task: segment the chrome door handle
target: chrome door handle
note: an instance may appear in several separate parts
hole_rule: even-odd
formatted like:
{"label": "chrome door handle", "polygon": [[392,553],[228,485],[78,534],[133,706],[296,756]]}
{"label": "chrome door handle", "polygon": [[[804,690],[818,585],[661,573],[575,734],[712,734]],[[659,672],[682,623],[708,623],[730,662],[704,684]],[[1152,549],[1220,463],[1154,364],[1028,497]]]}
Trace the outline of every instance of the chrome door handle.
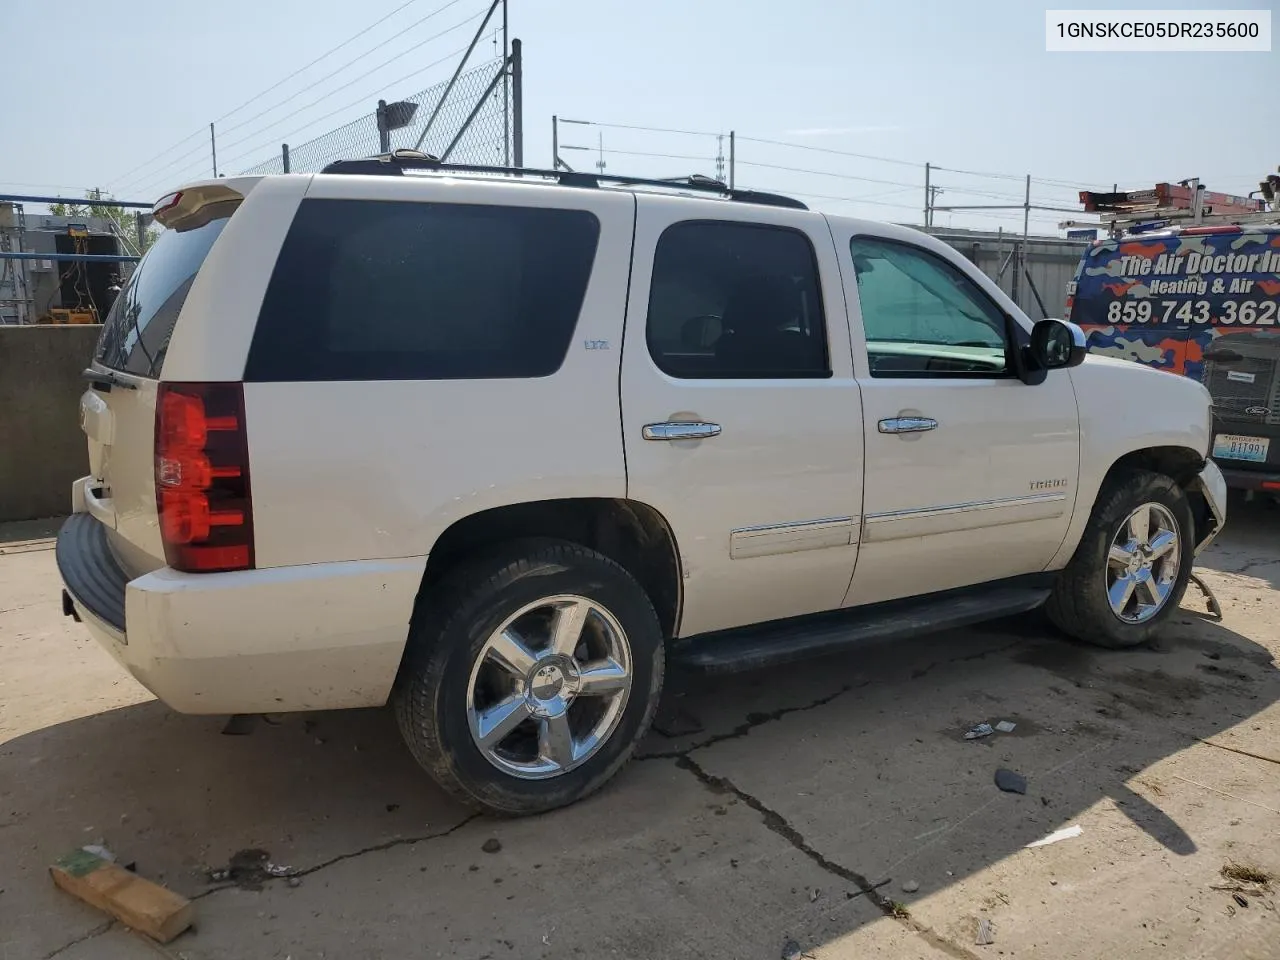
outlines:
{"label": "chrome door handle", "polygon": [[694,421],[690,422],[666,422],[647,424],[642,428],[642,435],[645,440],[666,441],[690,440],[711,438],[721,435],[721,425],[709,422]]}
{"label": "chrome door handle", "polygon": [[935,419],[923,417],[901,417],[884,419],[878,421],[878,429],[881,434],[898,434],[923,432],[935,429],[939,425]]}

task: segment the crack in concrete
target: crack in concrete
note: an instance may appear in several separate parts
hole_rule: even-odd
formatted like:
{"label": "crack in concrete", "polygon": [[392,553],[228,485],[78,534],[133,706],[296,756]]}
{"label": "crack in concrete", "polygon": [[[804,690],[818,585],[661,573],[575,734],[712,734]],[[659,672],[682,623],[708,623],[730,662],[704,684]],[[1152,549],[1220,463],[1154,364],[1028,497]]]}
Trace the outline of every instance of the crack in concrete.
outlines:
{"label": "crack in concrete", "polygon": [[115,924],[116,920],[110,919],[43,956],[41,960],[50,960],[77,945],[108,932]]}
{"label": "crack in concrete", "polygon": [[912,671],[910,679],[915,680],[923,678],[938,666],[977,660],[984,658],[992,654],[1005,652],[1026,642],[1024,638],[1004,645],[975,653],[933,662],[923,668]]}
{"label": "crack in concrete", "polygon": [[1280,563],[1280,559],[1262,557],[1264,558],[1251,558],[1246,560],[1241,567],[1233,569],[1217,569],[1209,568],[1211,571],[1224,576],[1238,576],[1247,574],[1255,568],[1273,565]]}
{"label": "crack in concrete", "polygon": [[879,888],[891,883],[891,878],[873,884],[866,876],[827,857],[809,843],[802,834],[781,815],[756,797],[738,787],[729,779],[710,774],[691,757],[685,755],[676,758],[676,766],[692,773],[706,789],[715,794],[731,793],[760,815],[766,828],[779,836],[824,871],[856,886],[860,895],[864,896],[878,908],[884,916],[903,925],[937,949],[958,960],[980,960],[977,954],[942,936],[931,928],[913,918],[893,901],[879,892]]}
{"label": "crack in concrete", "polygon": [[[308,876],[344,861],[402,846],[410,846],[448,836],[485,815],[476,811],[447,829],[434,833],[410,837],[399,837],[350,852],[341,854],[311,866],[280,876],[270,876],[262,879],[262,885]],[[192,902],[224,890],[236,888],[240,885],[233,882],[213,886],[189,898]]]}
{"label": "crack in concrete", "polygon": [[830,703],[846,693],[869,685],[871,681],[865,681],[859,684],[845,684],[832,693],[805,704],[781,708],[767,713],[749,713],[743,722],[727,732],[713,735],[681,749],[646,754],[641,757],[636,757],[637,761],[659,759],[678,759],[695,750],[703,749],[722,742],[746,736],[755,728],[778,720],[790,714],[812,710]]}

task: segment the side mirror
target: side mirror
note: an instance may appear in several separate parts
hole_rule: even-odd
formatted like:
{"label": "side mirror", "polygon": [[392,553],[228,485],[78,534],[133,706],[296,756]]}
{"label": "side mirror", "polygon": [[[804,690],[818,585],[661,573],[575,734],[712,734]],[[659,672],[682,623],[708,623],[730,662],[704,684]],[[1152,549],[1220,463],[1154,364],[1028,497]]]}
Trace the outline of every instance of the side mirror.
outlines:
{"label": "side mirror", "polygon": [[1060,319],[1048,318],[1037,322],[1032,328],[1028,350],[1032,361],[1043,370],[1061,369],[1077,366],[1083,362],[1088,353],[1086,333],[1077,325]]}

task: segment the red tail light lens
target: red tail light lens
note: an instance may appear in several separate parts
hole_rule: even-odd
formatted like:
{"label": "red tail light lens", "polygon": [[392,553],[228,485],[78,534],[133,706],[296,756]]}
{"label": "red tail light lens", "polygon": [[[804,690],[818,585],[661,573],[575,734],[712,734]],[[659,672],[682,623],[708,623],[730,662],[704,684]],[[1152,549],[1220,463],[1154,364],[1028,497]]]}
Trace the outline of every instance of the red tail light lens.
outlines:
{"label": "red tail light lens", "polygon": [[167,563],[177,571],[204,572],[250,569],[254,563],[251,495],[242,385],[237,383],[161,383],[157,402],[155,460],[155,480],[158,514]]}

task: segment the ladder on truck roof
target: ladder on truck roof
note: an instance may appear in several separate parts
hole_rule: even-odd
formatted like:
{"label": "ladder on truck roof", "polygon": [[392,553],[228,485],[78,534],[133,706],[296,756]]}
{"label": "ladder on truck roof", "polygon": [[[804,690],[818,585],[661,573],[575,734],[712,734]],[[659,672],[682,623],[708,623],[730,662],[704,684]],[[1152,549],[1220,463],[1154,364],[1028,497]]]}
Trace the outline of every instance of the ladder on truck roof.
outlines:
{"label": "ladder on truck roof", "polygon": [[[1081,191],[1079,197],[1085,212],[1098,214],[1109,235],[1136,234],[1183,226],[1234,225],[1280,223],[1280,176],[1272,175],[1261,183],[1263,198],[1245,197],[1209,191],[1195,178],[1175,184],[1159,183],[1150,189],[1131,191],[1103,192]],[[1065,221],[1058,225],[1064,228],[1099,226],[1093,222]]]}

